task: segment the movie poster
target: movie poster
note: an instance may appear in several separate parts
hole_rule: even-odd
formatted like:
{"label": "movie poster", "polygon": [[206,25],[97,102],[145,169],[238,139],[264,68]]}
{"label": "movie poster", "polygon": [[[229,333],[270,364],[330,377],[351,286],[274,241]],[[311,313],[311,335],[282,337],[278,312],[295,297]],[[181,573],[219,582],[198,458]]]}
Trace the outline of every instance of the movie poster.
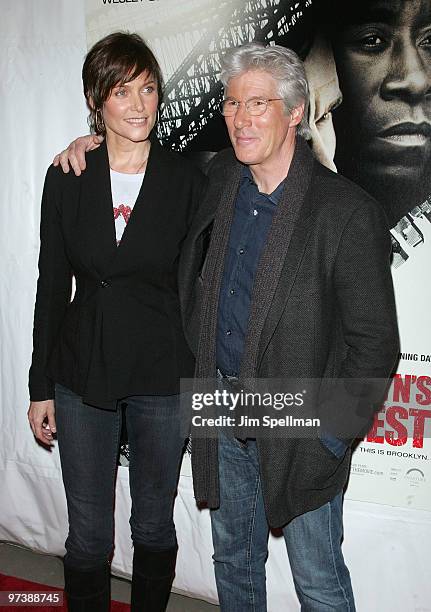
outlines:
{"label": "movie poster", "polygon": [[373,428],[353,455],[350,480],[346,496],[350,498],[431,510],[431,391],[431,326],[428,321],[428,310],[431,296],[430,283],[426,281],[431,264],[431,0],[365,0],[347,5],[341,0],[314,2],[313,18],[314,42],[306,60],[310,81],[317,80],[318,88],[314,87],[314,148],[321,160],[360,185],[383,205],[390,223],[393,255],[392,265],[401,342],[401,351],[398,370],[384,407],[376,416]]}
{"label": "movie poster", "polygon": [[89,46],[104,35],[117,30],[137,31],[146,39],[160,62],[165,80],[165,93],[158,128],[162,143],[203,162],[229,143],[223,120],[217,109],[223,93],[218,80],[221,55],[224,49],[253,40],[288,46],[296,50],[305,62],[310,88],[310,119],[313,151],[321,162],[359,184],[382,204],[390,221],[393,256],[392,265],[400,332],[401,350],[397,376],[367,438],[359,444],[353,456],[351,474],[346,498],[431,510],[431,326],[429,322],[431,250],[431,0],[362,0],[353,4],[340,0],[226,0],[215,3],[211,0],[194,0],[184,3],[165,0],[87,0],[87,33]]}

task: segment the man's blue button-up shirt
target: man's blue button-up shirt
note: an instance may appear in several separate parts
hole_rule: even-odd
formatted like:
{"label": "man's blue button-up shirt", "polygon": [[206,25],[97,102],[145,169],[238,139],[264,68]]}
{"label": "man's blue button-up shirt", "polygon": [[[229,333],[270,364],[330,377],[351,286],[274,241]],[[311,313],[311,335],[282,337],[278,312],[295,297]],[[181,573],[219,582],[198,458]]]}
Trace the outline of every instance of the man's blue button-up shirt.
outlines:
{"label": "man's blue button-up shirt", "polygon": [[218,306],[217,347],[217,366],[223,374],[235,376],[239,373],[249,317],[252,293],[256,271],[261,254],[266,242],[273,216],[284,186],[284,181],[269,195],[260,193],[249,169],[246,165],[243,170],[239,191],[235,204],[235,209],[226,256]]}

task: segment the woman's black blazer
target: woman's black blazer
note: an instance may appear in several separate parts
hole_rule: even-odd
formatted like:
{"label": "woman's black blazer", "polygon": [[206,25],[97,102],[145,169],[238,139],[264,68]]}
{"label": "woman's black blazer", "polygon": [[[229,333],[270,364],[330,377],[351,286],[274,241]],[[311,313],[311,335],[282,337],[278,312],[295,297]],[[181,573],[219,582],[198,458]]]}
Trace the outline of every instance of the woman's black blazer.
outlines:
{"label": "woman's black blazer", "polygon": [[[54,385],[57,381],[80,395],[86,403],[115,410],[116,400],[132,395],[167,395],[179,392],[179,378],[193,376],[194,360],[183,333],[178,286],[178,264],[183,242],[206,185],[205,176],[185,158],[163,148],[153,139],[144,180],[129,222],[118,247],[116,242],[106,143],[87,155],[87,169],[78,177],[51,166],[47,173],[42,200],[39,272],[34,321],[34,348],[29,380],[31,401],[54,398]],[[71,302],[73,276],[76,282],[75,296]]]}

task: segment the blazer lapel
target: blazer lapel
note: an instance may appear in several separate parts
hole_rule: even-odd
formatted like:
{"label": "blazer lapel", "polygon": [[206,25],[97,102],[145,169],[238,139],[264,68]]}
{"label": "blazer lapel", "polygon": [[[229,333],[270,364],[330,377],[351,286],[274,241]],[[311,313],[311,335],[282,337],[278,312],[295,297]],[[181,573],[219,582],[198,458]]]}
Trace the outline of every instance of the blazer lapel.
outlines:
{"label": "blazer lapel", "polygon": [[[260,259],[254,283],[249,321],[241,371],[241,378],[252,378],[256,376],[258,360],[263,353],[283,312],[285,304],[289,297],[306,244],[309,231],[308,224],[304,223],[310,212],[306,196],[311,180],[314,158],[305,141],[297,136],[294,154],[286,181],[284,190],[270,229],[267,243]],[[283,283],[279,282],[283,271]]]}
{"label": "blazer lapel", "polygon": [[143,234],[142,229],[145,225],[145,217],[149,214],[156,219],[160,213],[160,203],[166,195],[166,190],[169,183],[170,161],[167,154],[155,138],[153,138],[145,175],[129,221],[125,228],[120,244],[117,246],[115,229],[108,153],[105,140],[89,157],[86,171],[82,174],[83,186],[82,212],[85,224],[80,235],[81,240],[84,234],[87,256],[91,252],[91,265],[102,278],[116,272],[120,266],[128,266],[128,258],[133,257],[142,244]]}
{"label": "blazer lapel", "polygon": [[162,200],[161,195],[161,190],[166,183],[167,169],[163,150],[157,139],[151,137],[151,147],[143,181],[131,214],[129,221],[124,230],[121,241],[117,248],[118,257],[122,258],[123,254],[127,252],[132,244],[141,243],[142,239],[143,218],[153,206],[159,206]]}
{"label": "blazer lapel", "polygon": [[88,237],[88,243],[93,253],[92,257],[95,268],[103,275],[109,269],[109,265],[116,254],[115,224],[114,220],[108,154],[105,140],[97,150],[93,151],[86,170],[82,175],[83,185],[82,191],[84,195],[83,203],[86,222],[86,233]]}

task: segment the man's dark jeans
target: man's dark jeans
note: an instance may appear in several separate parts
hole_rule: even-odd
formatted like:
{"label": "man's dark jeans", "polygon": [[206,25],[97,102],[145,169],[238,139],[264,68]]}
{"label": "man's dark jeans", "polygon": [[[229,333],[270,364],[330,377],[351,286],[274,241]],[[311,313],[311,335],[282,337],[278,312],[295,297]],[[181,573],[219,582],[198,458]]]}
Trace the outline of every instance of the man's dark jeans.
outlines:
{"label": "man's dark jeans", "polygon": [[[220,433],[218,449],[220,485],[220,508],[211,511],[216,583],[222,612],[267,612],[265,564],[268,552],[268,529],[261,486],[259,459],[256,441],[250,440],[244,442]],[[349,571],[344,561],[341,545],[343,535],[342,512],[342,493],[319,508],[305,513],[295,518],[283,528],[283,532],[295,586],[302,612],[356,612]]]}

